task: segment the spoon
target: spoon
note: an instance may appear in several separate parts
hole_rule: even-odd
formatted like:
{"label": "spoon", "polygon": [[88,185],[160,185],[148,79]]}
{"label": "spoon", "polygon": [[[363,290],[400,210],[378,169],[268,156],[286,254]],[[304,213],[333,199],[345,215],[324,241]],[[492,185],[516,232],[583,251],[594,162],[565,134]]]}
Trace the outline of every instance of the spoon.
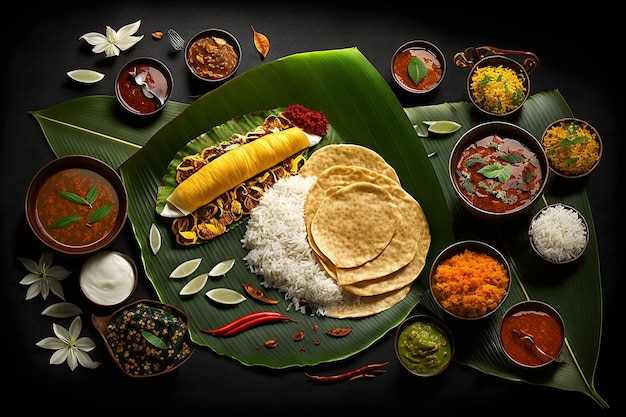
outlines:
{"label": "spoon", "polygon": [[157,91],[151,90],[146,81],[147,74],[148,73],[144,72],[137,74],[136,67],[129,73],[133,78],[137,85],[141,86],[142,91],[147,98],[152,98],[156,97],[162,106],[166,99],[162,96],[162,92],[160,89]]}
{"label": "spoon", "polygon": [[513,329],[512,332],[521,339],[530,341],[537,351],[546,357],[556,362],[562,362],[562,358],[558,357],[555,357],[543,351],[536,343],[532,335],[529,334],[522,330],[519,330]]}

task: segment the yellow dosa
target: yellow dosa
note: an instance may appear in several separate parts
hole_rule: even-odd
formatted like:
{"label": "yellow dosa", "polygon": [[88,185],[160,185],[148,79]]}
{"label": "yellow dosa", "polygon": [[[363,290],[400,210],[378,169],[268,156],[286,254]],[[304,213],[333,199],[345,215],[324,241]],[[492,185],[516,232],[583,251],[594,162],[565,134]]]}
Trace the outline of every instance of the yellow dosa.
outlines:
{"label": "yellow dosa", "polygon": [[302,130],[296,127],[265,135],[253,141],[225,153],[209,163],[178,185],[166,200],[168,204],[172,205],[184,215],[191,213],[236,186],[257,174],[279,163],[285,159],[310,146],[309,138]]}

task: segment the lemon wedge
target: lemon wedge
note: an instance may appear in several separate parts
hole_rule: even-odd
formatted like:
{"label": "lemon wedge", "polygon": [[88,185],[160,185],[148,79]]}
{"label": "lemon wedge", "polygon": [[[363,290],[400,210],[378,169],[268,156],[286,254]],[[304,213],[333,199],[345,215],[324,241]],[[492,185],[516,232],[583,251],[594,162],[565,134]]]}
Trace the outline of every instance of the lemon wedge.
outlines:
{"label": "lemon wedge", "polygon": [[462,127],[459,123],[452,121],[442,120],[440,121],[433,121],[425,122],[428,126],[428,132],[439,134],[447,134],[454,133]]}
{"label": "lemon wedge", "polygon": [[192,295],[200,291],[205,285],[208,280],[208,274],[204,273],[197,276],[184,285],[182,289],[180,290],[179,295]]}
{"label": "lemon wedge", "polygon": [[226,260],[221,262],[217,264],[212,268],[208,274],[209,276],[213,277],[222,276],[226,274],[233,266],[235,262],[235,259],[229,259],[231,260]]}
{"label": "lemon wedge", "polygon": [[162,240],[160,232],[157,227],[153,222],[150,229],[149,237],[150,245],[152,251],[155,256],[161,248]]}
{"label": "lemon wedge", "polygon": [[195,272],[199,266],[203,258],[195,258],[184,262],[177,266],[171,273],[169,277],[172,278],[183,278],[188,276]]}
{"label": "lemon wedge", "polygon": [[99,72],[93,70],[85,69],[77,69],[67,72],[67,75],[73,80],[85,84],[91,84],[96,83],[102,80],[105,75]]}
{"label": "lemon wedge", "polygon": [[240,293],[234,290],[226,288],[215,288],[206,292],[206,296],[211,300],[218,303],[223,304],[232,305],[240,303],[246,300],[246,297]]}

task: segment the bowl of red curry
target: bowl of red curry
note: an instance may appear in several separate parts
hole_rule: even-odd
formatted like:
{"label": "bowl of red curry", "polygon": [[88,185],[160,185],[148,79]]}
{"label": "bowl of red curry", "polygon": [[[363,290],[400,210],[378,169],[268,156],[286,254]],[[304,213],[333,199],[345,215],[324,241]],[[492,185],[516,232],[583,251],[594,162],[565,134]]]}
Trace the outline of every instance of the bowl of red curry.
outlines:
{"label": "bowl of red curry", "polygon": [[122,181],[116,170],[102,161],[93,157],[82,155],[70,155],[53,160],[41,168],[32,179],[27,190],[25,202],[26,218],[32,231],[40,241],[53,250],[70,255],[83,255],[92,253],[107,247],[113,243],[126,223],[128,208],[128,197]]}
{"label": "bowl of red curry", "polygon": [[524,368],[541,368],[553,363],[562,361],[560,356],[565,342],[565,325],[562,317],[556,309],[545,302],[533,300],[519,302],[508,309],[504,314],[500,322],[499,337],[501,346],[506,356],[514,363]]}
{"label": "bowl of red curry", "polygon": [[225,30],[216,28],[212,28],[203,30],[194,35],[185,46],[185,58],[186,64],[193,76],[199,80],[209,82],[222,82],[233,77],[240,65],[241,61],[241,47],[235,36]]}
{"label": "bowl of red curry", "polygon": [[119,104],[130,113],[139,116],[152,116],[162,111],[169,100],[173,90],[173,77],[167,66],[160,61],[150,57],[140,57],[132,60],[125,64],[118,73],[115,82],[115,94]]}
{"label": "bowl of red curry", "polygon": [[405,91],[414,94],[422,94],[431,92],[437,88],[443,81],[446,71],[446,61],[443,52],[434,44],[425,40],[412,40],[401,45],[395,52],[392,57],[391,64],[391,73],[397,85]]}
{"label": "bowl of red curry", "polygon": [[540,198],[547,183],[550,172],[548,159],[540,142],[528,131],[512,123],[503,121],[492,121],[477,125],[462,135],[453,148],[449,160],[449,178],[459,201],[465,210],[481,220],[499,222],[514,220],[527,216]]}

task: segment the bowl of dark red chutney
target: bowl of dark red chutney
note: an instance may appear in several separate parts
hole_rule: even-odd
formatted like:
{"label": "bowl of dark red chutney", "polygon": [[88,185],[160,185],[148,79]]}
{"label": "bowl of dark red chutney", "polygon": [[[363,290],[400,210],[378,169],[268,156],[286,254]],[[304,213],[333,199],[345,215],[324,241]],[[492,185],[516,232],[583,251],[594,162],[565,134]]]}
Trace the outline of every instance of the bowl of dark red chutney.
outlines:
{"label": "bowl of dark red chutney", "polygon": [[131,114],[142,116],[150,116],[159,113],[165,106],[169,100],[173,87],[173,78],[169,69],[160,61],[156,59],[148,57],[141,57],[132,60],[125,64],[119,72],[115,80],[115,95],[120,105]]}

